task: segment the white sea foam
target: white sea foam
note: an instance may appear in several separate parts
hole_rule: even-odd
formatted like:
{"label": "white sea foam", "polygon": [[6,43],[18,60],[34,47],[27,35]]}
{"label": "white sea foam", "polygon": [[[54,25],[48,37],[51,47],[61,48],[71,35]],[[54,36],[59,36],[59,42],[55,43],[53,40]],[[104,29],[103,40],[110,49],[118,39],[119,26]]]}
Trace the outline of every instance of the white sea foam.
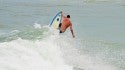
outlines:
{"label": "white sea foam", "polygon": [[97,56],[91,56],[88,54],[83,53],[84,51],[81,52],[79,49],[76,49],[80,46],[82,46],[82,47],[84,46],[78,43],[81,41],[77,41],[69,38],[69,40],[67,37],[67,41],[64,37],[63,39],[65,39],[65,41],[62,41],[58,40],[58,42],[61,48],[61,50],[63,53],[63,57],[65,58],[65,62],[68,64],[72,65],[74,68],[74,69],[79,70],[117,70],[117,68],[109,64],[105,63],[102,59]]}
{"label": "white sea foam", "polygon": [[[6,42],[0,43],[0,70],[36,70],[74,70],[72,69],[79,70],[117,70],[114,66],[106,64],[99,58],[93,57],[88,54],[81,53],[81,51],[77,48],[81,46],[85,46],[80,44],[80,41],[77,40],[77,36],[76,38],[72,38],[71,34],[68,31],[64,34],[66,35],[60,34],[59,35],[58,30],[55,30],[48,27],[49,31],[46,33],[44,34],[47,35],[50,31],[50,35],[41,40],[25,40],[20,38],[16,40],[13,40],[9,42]],[[43,26],[46,28],[47,28],[47,26]],[[38,25],[40,25],[39,23]]]}
{"label": "white sea foam", "polygon": [[41,25],[37,23],[34,23],[34,28],[39,28],[40,30],[41,26]]}
{"label": "white sea foam", "polygon": [[64,61],[62,57],[62,52],[60,50],[59,46],[57,46],[54,42],[54,37],[47,37],[49,38],[39,41],[31,41],[20,39],[9,42],[0,43],[0,70],[15,70],[13,69],[18,70],[72,70],[72,66],[68,66],[68,65],[64,63]]}

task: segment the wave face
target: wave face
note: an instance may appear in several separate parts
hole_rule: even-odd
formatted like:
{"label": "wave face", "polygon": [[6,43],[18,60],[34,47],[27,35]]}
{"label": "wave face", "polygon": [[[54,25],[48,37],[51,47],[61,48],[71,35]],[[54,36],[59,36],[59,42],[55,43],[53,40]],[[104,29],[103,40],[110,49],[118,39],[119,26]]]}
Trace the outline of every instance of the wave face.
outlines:
{"label": "wave face", "polygon": [[42,27],[38,24],[36,24],[35,23],[34,28],[30,28],[27,30],[21,32],[17,30],[15,30],[11,32],[7,35],[1,36],[2,37],[0,45],[0,70],[72,70],[72,66],[68,66],[67,63],[66,65],[62,57],[62,53],[59,46],[57,44],[55,38],[56,40],[56,37],[48,34],[50,33],[49,30],[47,34],[46,30],[50,28],[45,27],[41,28]]}
{"label": "wave face", "polygon": [[[0,37],[1,41],[0,46],[0,70],[117,70],[116,67],[113,66],[109,64],[109,65],[104,62],[98,57],[99,58],[92,57],[93,55],[89,56],[91,55],[87,52],[86,52],[89,47],[89,51],[90,50],[92,49],[88,46],[88,48],[82,45],[80,40],[72,38],[70,33],[67,32],[65,35],[57,33],[59,32],[58,30],[54,30],[50,28],[47,26],[43,26],[43,27],[39,24],[35,23],[33,26],[27,27],[24,31],[14,30]],[[84,50],[82,49],[79,48],[84,48]],[[96,50],[94,47],[92,48]],[[90,41],[89,43],[91,43]]]}

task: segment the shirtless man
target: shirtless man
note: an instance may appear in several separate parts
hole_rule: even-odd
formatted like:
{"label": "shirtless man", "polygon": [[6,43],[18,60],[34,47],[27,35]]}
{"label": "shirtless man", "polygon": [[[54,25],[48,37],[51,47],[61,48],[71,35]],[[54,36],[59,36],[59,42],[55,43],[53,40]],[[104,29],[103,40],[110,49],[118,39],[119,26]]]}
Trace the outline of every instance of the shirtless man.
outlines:
{"label": "shirtless man", "polygon": [[74,39],[75,36],[72,28],[72,24],[70,20],[70,15],[67,15],[67,17],[65,16],[64,15],[62,11],[62,20],[63,18],[62,23],[59,24],[60,33],[64,33],[69,26],[70,28],[70,30]]}

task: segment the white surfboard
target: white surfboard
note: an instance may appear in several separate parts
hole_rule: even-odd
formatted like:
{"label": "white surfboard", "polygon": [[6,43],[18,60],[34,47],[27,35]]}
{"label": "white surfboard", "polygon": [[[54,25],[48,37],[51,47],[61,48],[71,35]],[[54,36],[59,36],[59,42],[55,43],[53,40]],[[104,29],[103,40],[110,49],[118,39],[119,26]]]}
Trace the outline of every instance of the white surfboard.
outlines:
{"label": "white surfboard", "polygon": [[59,24],[61,23],[62,17],[62,12],[60,12],[62,11],[58,12],[52,20],[49,26],[52,28],[57,29],[59,28]]}

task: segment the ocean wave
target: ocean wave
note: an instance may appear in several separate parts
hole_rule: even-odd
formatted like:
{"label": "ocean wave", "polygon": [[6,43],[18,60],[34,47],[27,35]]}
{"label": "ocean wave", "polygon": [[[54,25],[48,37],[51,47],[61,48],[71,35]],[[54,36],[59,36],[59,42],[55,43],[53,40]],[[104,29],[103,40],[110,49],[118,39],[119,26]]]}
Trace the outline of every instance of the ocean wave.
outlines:
{"label": "ocean wave", "polygon": [[[76,38],[72,38],[71,34],[68,32],[65,33],[65,35],[61,34],[59,34],[58,30],[54,30],[50,28],[47,26],[42,26],[39,24],[36,23],[32,26],[27,27],[24,31],[14,30],[7,34],[9,35],[5,36],[4,42],[1,42],[0,45],[0,70],[15,70],[13,69],[18,70],[117,70],[115,67],[109,64],[106,64],[102,59],[97,57],[98,56],[93,57],[92,55],[84,53],[86,49],[85,49],[81,51],[80,47],[84,47],[85,46],[86,48],[89,47],[82,44],[81,45],[81,40],[78,40],[76,36]],[[91,47],[90,50],[92,49]]]}
{"label": "ocean wave", "polygon": [[41,27],[41,25],[36,23],[32,26],[29,26],[27,27],[23,30],[22,31],[18,30],[12,30],[11,32],[3,34],[0,36],[0,42],[3,42],[15,40],[19,38],[25,39],[28,40],[35,40],[42,39],[48,35],[50,35],[46,33],[51,33],[49,31],[49,27],[45,26],[47,27],[43,26],[45,27]]}
{"label": "ocean wave", "polygon": [[32,41],[24,40],[20,38],[19,39],[8,42],[0,43],[0,70],[6,70],[4,69],[9,70],[13,69],[20,70],[72,70],[72,66],[67,66],[69,65],[65,64],[63,59],[61,55],[62,54],[60,50],[59,46],[56,45],[53,40],[54,40],[52,36],[51,38],[49,38],[39,41]]}

